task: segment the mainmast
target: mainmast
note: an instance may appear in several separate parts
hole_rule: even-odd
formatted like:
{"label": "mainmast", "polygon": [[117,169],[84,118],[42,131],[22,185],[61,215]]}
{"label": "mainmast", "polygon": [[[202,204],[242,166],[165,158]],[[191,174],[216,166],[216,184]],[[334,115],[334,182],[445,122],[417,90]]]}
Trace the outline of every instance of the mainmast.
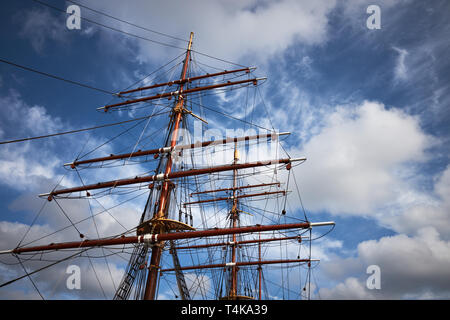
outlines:
{"label": "mainmast", "polygon": [[[171,136],[170,148],[174,148],[177,140],[179,127],[183,114],[185,100],[182,94],[184,87],[184,81],[186,78],[190,57],[193,36],[193,32],[191,32],[188,46],[180,79],[182,81],[179,86],[177,103],[173,109],[172,119],[173,123],[172,132],[168,132]],[[145,289],[144,298],[146,300],[154,300],[157,284],[158,271],[164,242],[160,242],[155,245],[152,248],[147,281]],[[154,222],[166,218],[170,196],[169,181],[165,180],[162,185],[159,202],[154,206],[159,206],[153,217]],[[168,153],[166,166],[164,174],[166,176],[170,174],[172,170],[172,157],[170,153]],[[161,224],[154,223],[156,227],[154,231],[158,233],[163,233],[166,231]]]}

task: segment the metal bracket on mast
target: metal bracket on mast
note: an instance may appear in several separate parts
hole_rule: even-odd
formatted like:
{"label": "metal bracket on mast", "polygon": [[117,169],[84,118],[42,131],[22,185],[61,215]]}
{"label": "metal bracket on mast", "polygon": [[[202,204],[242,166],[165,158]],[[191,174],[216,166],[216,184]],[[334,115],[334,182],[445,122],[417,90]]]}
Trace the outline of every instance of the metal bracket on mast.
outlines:
{"label": "metal bracket on mast", "polygon": [[161,218],[155,218],[142,222],[137,228],[137,235],[143,235],[147,234],[152,233],[153,230],[158,229],[168,231],[194,230],[196,229],[186,224],[176,220]]}

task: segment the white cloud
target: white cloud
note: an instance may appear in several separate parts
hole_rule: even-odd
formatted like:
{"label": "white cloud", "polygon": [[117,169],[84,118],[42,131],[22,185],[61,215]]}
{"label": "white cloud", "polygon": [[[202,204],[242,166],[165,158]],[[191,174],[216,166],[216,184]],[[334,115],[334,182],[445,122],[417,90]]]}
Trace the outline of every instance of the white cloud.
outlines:
{"label": "white cloud", "polygon": [[97,30],[92,26],[88,26],[90,27],[84,28],[82,30],[82,34],[83,34],[89,37],[93,36],[96,32]]}
{"label": "white cloud", "polygon": [[211,280],[209,276],[204,274],[186,273],[184,275],[185,277],[186,285],[190,293],[192,299],[201,299],[202,296],[210,294],[211,287],[212,285]]}
{"label": "white cloud", "polygon": [[52,133],[63,128],[62,120],[58,117],[53,117],[49,115],[44,107],[37,105],[30,105],[26,103],[18,92],[14,90],[10,90],[7,95],[0,97],[0,102],[3,106],[0,121],[1,126],[9,131],[14,130],[14,133],[18,135],[32,134],[37,135],[41,134]]}
{"label": "white cloud", "polygon": [[[0,184],[5,184],[16,190],[37,190],[42,194],[54,188],[57,183],[65,173],[66,176],[62,182],[61,188],[78,185],[81,183],[75,172],[69,173],[61,168],[72,157],[76,157],[79,150],[84,146],[84,150],[92,150],[108,139],[97,135],[93,136],[85,132],[83,138],[88,142],[84,145],[80,143],[80,134],[70,135],[3,145],[0,149]],[[44,106],[27,104],[16,91],[10,91],[8,95],[0,97],[0,104],[4,106],[0,112],[0,121],[1,133],[9,138],[23,138],[67,131],[73,129],[70,124],[64,123],[61,119],[50,114]],[[139,165],[126,166],[91,171],[81,175],[85,183],[113,180],[119,177],[133,177],[149,170]],[[103,146],[91,156],[115,153],[115,146],[111,143]]]}
{"label": "white cloud", "polygon": [[[16,222],[0,221],[0,231],[2,236],[0,238],[0,250],[9,250],[15,248],[18,244],[21,239],[27,234],[28,237],[36,239],[40,237],[53,231],[53,229],[48,225],[35,225],[29,229],[28,225]],[[2,261],[6,261],[3,259],[7,256],[2,256]],[[54,238],[51,240],[55,240]]]}
{"label": "white cloud", "polygon": [[406,65],[405,60],[408,54],[407,50],[395,47],[392,48],[398,53],[398,55],[396,65],[394,71],[395,78],[398,80],[406,80],[408,77],[408,71]]}
{"label": "white cloud", "polygon": [[313,70],[312,63],[313,65],[314,61],[312,58],[307,55],[304,55],[300,60],[295,63],[295,66],[299,68],[299,73],[306,79],[310,79],[314,77],[315,73],[314,68]]}
{"label": "white cloud", "polygon": [[413,234],[416,230],[422,226],[432,226],[437,230],[446,238],[450,233],[450,165],[439,176],[435,183],[433,193],[424,195],[420,195],[413,197],[411,203],[406,202],[394,212],[388,215],[384,215],[384,224],[398,232],[409,234]]}
{"label": "white cloud", "polygon": [[[359,244],[357,250],[358,254],[356,258],[350,258],[351,263],[360,266],[359,274],[355,272],[356,277],[349,277],[343,282],[332,288],[324,288],[320,289],[320,295],[326,298],[341,299],[345,298],[356,299],[381,298],[387,299],[424,298],[448,298],[450,294],[450,241],[441,240],[438,232],[433,227],[425,227],[417,230],[416,235],[411,237],[401,234],[376,240],[365,241]],[[368,290],[364,284],[369,276],[365,269],[370,265],[378,265],[381,270],[381,290]],[[328,267],[324,270],[331,276],[339,276],[343,273],[335,273],[331,270],[337,265],[336,261],[330,261]]]}
{"label": "white cloud", "polygon": [[30,41],[34,50],[39,53],[43,53],[46,43],[48,40],[60,42],[65,42],[67,38],[65,32],[66,27],[64,19],[59,19],[50,13],[50,9],[33,8],[17,15],[16,16],[17,23],[21,25],[20,32],[19,34]]}
{"label": "white cloud", "polygon": [[348,299],[363,299],[365,300],[370,299],[374,299],[374,298],[371,292],[365,288],[364,284],[356,278],[351,277],[346,279],[344,283],[341,283],[332,289],[324,288],[320,289],[319,291],[321,298],[330,300],[333,299],[337,299],[341,300]]}
{"label": "white cloud", "polygon": [[397,109],[387,109],[380,103],[367,101],[355,108],[340,108],[323,119],[324,124],[319,134],[312,137],[301,149],[297,148],[290,150],[290,154],[303,154],[309,159],[296,170],[297,179],[304,187],[302,196],[307,207],[312,211],[326,210],[335,214],[346,214],[369,215],[374,214],[376,209],[396,200],[408,188],[401,175],[402,169],[406,164],[419,162],[425,160],[425,150],[431,138],[423,133],[419,126],[417,118],[408,115]]}
{"label": "white cloud", "polygon": [[[42,183],[42,179],[47,180],[57,177],[56,168],[61,162],[57,155],[46,149],[52,145],[52,141],[47,141],[42,143],[36,143],[24,142],[20,143],[3,145],[0,151],[0,171],[1,183],[16,189],[22,190],[34,188]],[[0,124],[4,131],[4,135],[8,134],[9,138],[13,133],[15,138],[33,136],[61,130],[63,126],[61,119],[53,117],[47,113],[45,108],[41,106],[30,106],[23,101],[18,93],[12,91],[9,95],[0,97],[0,102],[3,106],[1,113]]]}
{"label": "white cloud", "polygon": [[[344,259],[334,257],[323,265],[323,270],[325,275],[333,281],[342,282],[333,287],[321,289],[320,294],[323,298],[338,299],[367,299],[371,298],[394,299],[447,299],[450,295],[450,273],[450,242],[448,237],[450,228],[449,223],[450,167],[439,175],[434,186],[434,194],[415,198],[415,202],[410,206],[403,204],[388,213],[383,213],[382,225],[402,233],[392,236],[363,242],[358,245],[356,257]],[[382,286],[381,290],[368,290],[365,286],[366,279],[365,268],[374,264],[380,266]]]}

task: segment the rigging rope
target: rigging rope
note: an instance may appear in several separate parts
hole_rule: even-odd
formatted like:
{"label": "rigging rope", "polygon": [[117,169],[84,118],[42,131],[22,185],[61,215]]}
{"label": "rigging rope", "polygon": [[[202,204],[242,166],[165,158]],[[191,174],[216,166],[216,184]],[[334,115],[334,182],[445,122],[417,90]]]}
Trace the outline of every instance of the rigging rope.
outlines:
{"label": "rigging rope", "polygon": [[45,300],[43,296],[37,287],[35,283],[32,279],[30,275],[28,273],[25,267],[22,263],[20,259],[16,256],[16,257],[18,260],[21,266],[26,274],[27,278],[28,277],[35,289],[38,293],[42,300]]}
{"label": "rigging rope", "polygon": [[[96,21],[83,17],[78,17],[83,20],[102,27],[121,33],[130,36],[144,40],[155,43],[160,45],[174,48],[178,49],[185,50],[185,48],[180,47],[162,42],[137,35],[106,25]],[[42,1],[38,0],[30,0],[60,12],[66,14],[66,11],[57,7],[51,5]]]}
{"label": "rigging rope", "polygon": [[77,2],[71,0],[67,0],[67,1],[84,8],[97,13],[99,14],[121,22],[135,27],[138,28],[163,36],[188,43],[190,41],[180,38],[167,34],[154,30],[144,27],[138,25],[122,19],[113,16],[95,9],[88,7]]}
{"label": "rigging rope", "polygon": [[[80,18],[91,23],[123,34],[147,41],[164,46],[171,47],[176,49],[180,49],[184,51],[187,49],[185,48],[174,45],[151,39],[128,32],[109,26],[103,24],[80,16]],[[242,67],[248,67],[243,65],[213,56],[208,54],[193,50],[190,51],[203,56],[220,61],[230,64]],[[66,14],[66,11],[39,0],[30,0],[35,2]]]}
{"label": "rigging rope", "polygon": [[112,95],[115,95],[115,93],[110,91],[91,86],[86,84],[60,77],[46,72],[40,71],[36,69],[21,65],[2,58],[0,58],[0,62],[14,66],[25,70],[43,75],[52,78],[59,80],[76,85],[93,90]]}
{"label": "rigging rope", "polygon": [[15,143],[20,142],[39,139],[57,136],[75,133],[103,128],[122,124],[135,121],[144,120],[148,118],[158,116],[169,112],[167,111],[148,116],[146,116],[134,119],[113,123],[101,125],[93,127],[74,130],[63,132],[45,135],[33,137],[4,141],[0,142],[0,145],[3,144]]}
{"label": "rigging rope", "polygon": [[78,252],[68,257],[62,259],[43,267],[26,274],[26,275],[21,276],[12,280],[6,282],[2,284],[0,284],[0,288],[15,282],[36,273],[46,269],[59,263],[70,259],[86,251],[91,249],[92,248],[87,248],[79,252]]}

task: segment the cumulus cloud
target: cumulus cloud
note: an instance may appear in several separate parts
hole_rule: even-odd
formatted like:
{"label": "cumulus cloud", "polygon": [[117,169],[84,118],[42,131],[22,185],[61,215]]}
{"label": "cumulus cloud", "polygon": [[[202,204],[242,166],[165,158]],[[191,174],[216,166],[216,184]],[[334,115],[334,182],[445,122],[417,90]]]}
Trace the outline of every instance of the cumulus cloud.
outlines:
{"label": "cumulus cloud", "polygon": [[[446,168],[437,178],[431,194],[413,197],[413,205],[401,204],[387,213],[383,213],[380,222],[387,227],[400,233],[375,240],[363,241],[358,245],[355,256],[343,259],[334,256],[329,261],[325,261],[323,267],[323,273],[329,280],[339,282],[334,286],[320,289],[320,294],[322,298],[338,299],[446,299],[450,294],[450,284],[449,280],[450,260],[449,221],[450,169]],[[381,290],[368,290],[365,283],[368,276],[365,271],[369,265],[378,265],[381,270]]]}
{"label": "cumulus cloud", "polygon": [[334,289],[323,288],[319,290],[320,296],[324,299],[339,299],[337,300],[350,299],[354,300],[357,299],[363,299],[365,300],[370,299],[374,299],[372,292],[368,291],[362,282],[355,278],[351,277],[346,279],[344,283],[340,283]]}
{"label": "cumulus cloud", "polygon": [[17,91],[11,89],[8,94],[0,97],[0,102],[3,106],[2,111],[2,116],[0,119],[1,126],[7,131],[14,131],[15,134],[19,135],[32,134],[36,135],[49,133],[50,132],[54,132],[63,128],[63,121],[58,117],[52,117],[43,106],[35,105],[30,105],[25,102]]}
{"label": "cumulus cloud", "polygon": [[[357,250],[358,254],[356,258],[352,258],[348,261],[360,267],[358,277],[352,276],[332,288],[321,288],[320,293],[321,297],[339,299],[345,298],[354,299],[385,298],[383,299],[440,298],[447,297],[450,293],[450,273],[450,242],[440,239],[439,233],[432,227],[419,228],[415,236],[408,236],[401,234],[376,240],[365,241],[359,244]],[[381,273],[381,290],[369,290],[366,286],[366,281],[369,276],[366,272],[366,268],[370,265],[376,265],[380,267]],[[332,261],[324,274],[333,275],[331,264],[341,264],[342,261]]]}
{"label": "cumulus cloud", "polygon": [[[3,145],[0,151],[0,169],[1,183],[13,188],[21,190],[29,190],[42,183],[42,179],[47,180],[57,177],[56,167],[61,163],[59,157],[47,149],[53,144],[50,140],[37,145],[26,142],[19,144],[11,144]],[[25,137],[60,131],[63,127],[61,119],[50,116],[44,107],[36,105],[31,106],[24,102],[17,92],[13,91],[8,95],[0,97],[0,102],[3,106],[0,119],[0,124],[6,134],[10,135],[14,132],[15,137],[21,136]],[[40,158],[35,156],[40,154]]]}
{"label": "cumulus cloud", "polygon": [[427,194],[421,197],[417,196],[409,203],[405,203],[400,209],[390,215],[384,215],[385,225],[389,225],[394,230],[401,233],[412,234],[422,226],[431,226],[440,232],[444,237],[448,237],[450,233],[450,167],[447,167],[438,177],[431,194]]}
{"label": "cumulus cloud", "polygon": [[325,210],[335,214],[348,214],[369,215],[374,213],[375,209],[397,199],[406,186],[399,172],[400,168],[407,163],[424,161],[426,149],[430,139],[420,128],[417,119],[404,113],[398,109],[386,109],[384,105],[380,103],[367,101],[355,108],[339,108],[324,119],[324,124],[319,134],[314,136],[299,149],[290,150],[292,154],[304,154],[309,159],[296,172],[299,181],[305,186],[303,196],[306,206],[314,211]]}

